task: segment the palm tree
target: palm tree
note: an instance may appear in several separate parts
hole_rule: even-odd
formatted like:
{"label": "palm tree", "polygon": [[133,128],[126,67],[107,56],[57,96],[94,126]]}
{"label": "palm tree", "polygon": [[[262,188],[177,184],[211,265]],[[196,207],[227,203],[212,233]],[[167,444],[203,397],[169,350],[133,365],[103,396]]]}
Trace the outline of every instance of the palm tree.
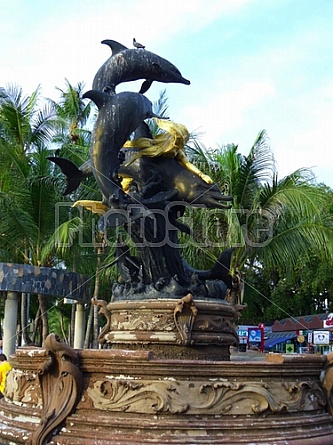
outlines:
{"label": "palm tree", "polygon": [[[40,91],[38,87],[30,96],[24,97],[21,88],[14,86],[10,86],[6,89],[0,89],[0,162],[2,167],[0,173],[0,231],[3,235],[0,240],[1,259],[43,266],[53,266],[54,258],[49,255],[45,255],[43,251],[45,241],[53,230],[55,203],[61,199],[56,189],[54,180],[50,178],[50,165],[46,158],[48,154],[47,146],[54,134],[55,115],[53,109],[47,105],[40,109],[39,104]],[[43,337],[48,334],[47,313],[47,303],[44,297],[40,295],[38,297],[41,308],[41,315],[43,323]],[[26,295],[22,296],[24,309]],[[24,323],[22,332],[26,332]]]}
{"label": "palm tree", "polygon": [[[266,132],[261,131],[246,157],[237,152],[238,147],[232,144],[212,150],[207,150],[196,141],[188,150],[192,160],[220,186],[223,191],[233,196],[233,209],[229,211],[211,211],[211,228],[207,222],[207,209],[200,213],[199,227],[205,225],[209,229],[205,232],[214,243],[200,249],[211,258],[216,259],[220,245],[215,226],[219,225],[224,247],[236,247],[232,260],[231,272],[234,278],[235,285],[231,297],[232,304],[239,302],[243,285],[242,272],[257,267],[269,269],[278,268],[285,271],[297,264],[301,255],[305,260],[315,251],[320,251],[322,257],[331,262],[333,257],[332,234],[332,216],[323,211],[327,202],[327,195],[323,189],[316,186],[309,171],[301,168],[279,181],[273,155],[269,147]],[[194,259],[198,256],[196,247],[190,246],[186,252]],[[201,238],[202,246],[206,244]]]}

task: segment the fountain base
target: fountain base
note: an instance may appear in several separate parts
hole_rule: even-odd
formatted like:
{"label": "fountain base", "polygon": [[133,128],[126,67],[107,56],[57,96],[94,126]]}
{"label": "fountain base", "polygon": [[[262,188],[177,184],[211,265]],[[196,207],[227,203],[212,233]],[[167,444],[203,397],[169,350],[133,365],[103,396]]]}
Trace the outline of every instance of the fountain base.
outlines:
{"label": "fountain base", "polygon": [[[327,445],[333,443],[333,419],[327,411],[325,394],[320,381],[320,374],[326,359],[322,356],[279,356],[279,360],[250,361],[206,361],[182,359],[176,360],[158,358],[149,351],[115,350],[77,350],[82,376],[82,391],[75,409],[53,430],[46,443],[69,445],[127,445],[156,443],[160,445],[173,444],[206,444]],[[44,349],[23,349],[18,350],[12,360],[13,370],[9,376],[6,396],[0,403],[1,442],[5,444],[26,444],[33,435],[43,416],[41,406],[41,390],[36,371],[42,367],[48,355]]]}

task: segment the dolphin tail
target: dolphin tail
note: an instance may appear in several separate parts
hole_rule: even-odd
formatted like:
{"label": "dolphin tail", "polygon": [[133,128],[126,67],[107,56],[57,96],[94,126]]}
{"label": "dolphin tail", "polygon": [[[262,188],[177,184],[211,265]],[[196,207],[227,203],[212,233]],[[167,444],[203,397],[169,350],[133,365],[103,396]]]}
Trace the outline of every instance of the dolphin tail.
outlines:
{"label": "dolphin tail", "polygon": [[110,95],[104,92],[96,90],[89,90],[83,94],[82,98],[88,98],[92,100],[95,103],[99,110],[101,109],[110,98]]}
{"label": "dolphin tail", "polygon": [[219,279],[225,282],[226,283],[228,288],[231,288],[232,284],[232,278],[230,274],[230,270],[231,258],[233,252],[234,252],[235,248],[231,248],[224,250],[219,256],[216,262],[211,270],[211,272],[214,278]]}
{"label": "dolphin tail", "polygon": [[65,158],[57,157],[47,157],[47,159],[59,166],[62,172],[66,177],[67,185],[66,189],[62,195],[67,195],[71,193],[78,188],[82,180],[86,175],[71,161]]}
{"label": "dolphin tail", "polygon": [[230,274],[230,268],[231,258],[232,254],[235,249],[231,248],[223,251],[219,256],[216,262],[210,270],[195,270],[192,272],[196,272],[199,278],[205,280],[220,280],[224,282],[230,290],[232,286],[232,277]]}

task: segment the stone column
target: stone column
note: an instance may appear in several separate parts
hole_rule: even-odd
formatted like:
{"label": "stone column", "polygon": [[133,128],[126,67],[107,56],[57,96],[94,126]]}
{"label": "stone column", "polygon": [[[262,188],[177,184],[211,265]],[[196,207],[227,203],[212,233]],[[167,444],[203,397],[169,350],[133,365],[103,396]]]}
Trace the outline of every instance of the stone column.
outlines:
{"label": "stone column", "polygon": [[17,322],[18,300],[18,296],[17,292],[8,291],[7,296],[5,303],[4,313],[3,336],[3,353],[7,356],[8,360],[10,355],[15,353],[16,345],[16,332]]}
{"label": "stone column", "polygon": [[84,305],[80,303],[76,304],[75,318],[75,322],[74,341],[74,349],[82,349],[84,345],[84,337],[85,331],[84,333],[85,322]]}

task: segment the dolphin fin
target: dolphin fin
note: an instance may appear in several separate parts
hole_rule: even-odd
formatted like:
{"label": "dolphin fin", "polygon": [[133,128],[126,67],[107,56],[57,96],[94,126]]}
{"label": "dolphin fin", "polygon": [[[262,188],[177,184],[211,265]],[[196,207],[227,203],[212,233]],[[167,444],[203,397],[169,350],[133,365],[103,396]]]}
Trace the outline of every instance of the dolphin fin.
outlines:
{"label": "dolphin fin", "polygon": [[150,87],[153,81],[151,80],[145,80],[142,84],[139,92],[140,94],[144,94]]}
{"label": "dolphin fin", "polygon": [[101,109],[110,98],[110,97],[111,96],[106,93],[96,90],[90,90],[85,93],[84,93],[82,97],[91,99],[96,105],[99,108],[97,109]]}
{"label": "dolphin fin", "polygon": [[59,166],[62,172],[66,177],[67,185],[66,189],[63,194],[67,195],[71,193],[79,186],[81,181],[86,175],[71,161],[65,158],[57,157],[47,157],[47,159]]}
{"label": "dolphin fin", "polygon": [[112,53],[112,57],[113,56],[118,53],[127,49],[128,49],[127,47],[123,45],[116,41],[107,39],[100,42],[103,44],[104,44],[108,45],[111,49]]}
{"label": "dolphin fin", "polygon": [[154,118],[164,120],[169,120],[170,118],[166,116],[160,116],[152,112],[149,113],[149,118]]}

